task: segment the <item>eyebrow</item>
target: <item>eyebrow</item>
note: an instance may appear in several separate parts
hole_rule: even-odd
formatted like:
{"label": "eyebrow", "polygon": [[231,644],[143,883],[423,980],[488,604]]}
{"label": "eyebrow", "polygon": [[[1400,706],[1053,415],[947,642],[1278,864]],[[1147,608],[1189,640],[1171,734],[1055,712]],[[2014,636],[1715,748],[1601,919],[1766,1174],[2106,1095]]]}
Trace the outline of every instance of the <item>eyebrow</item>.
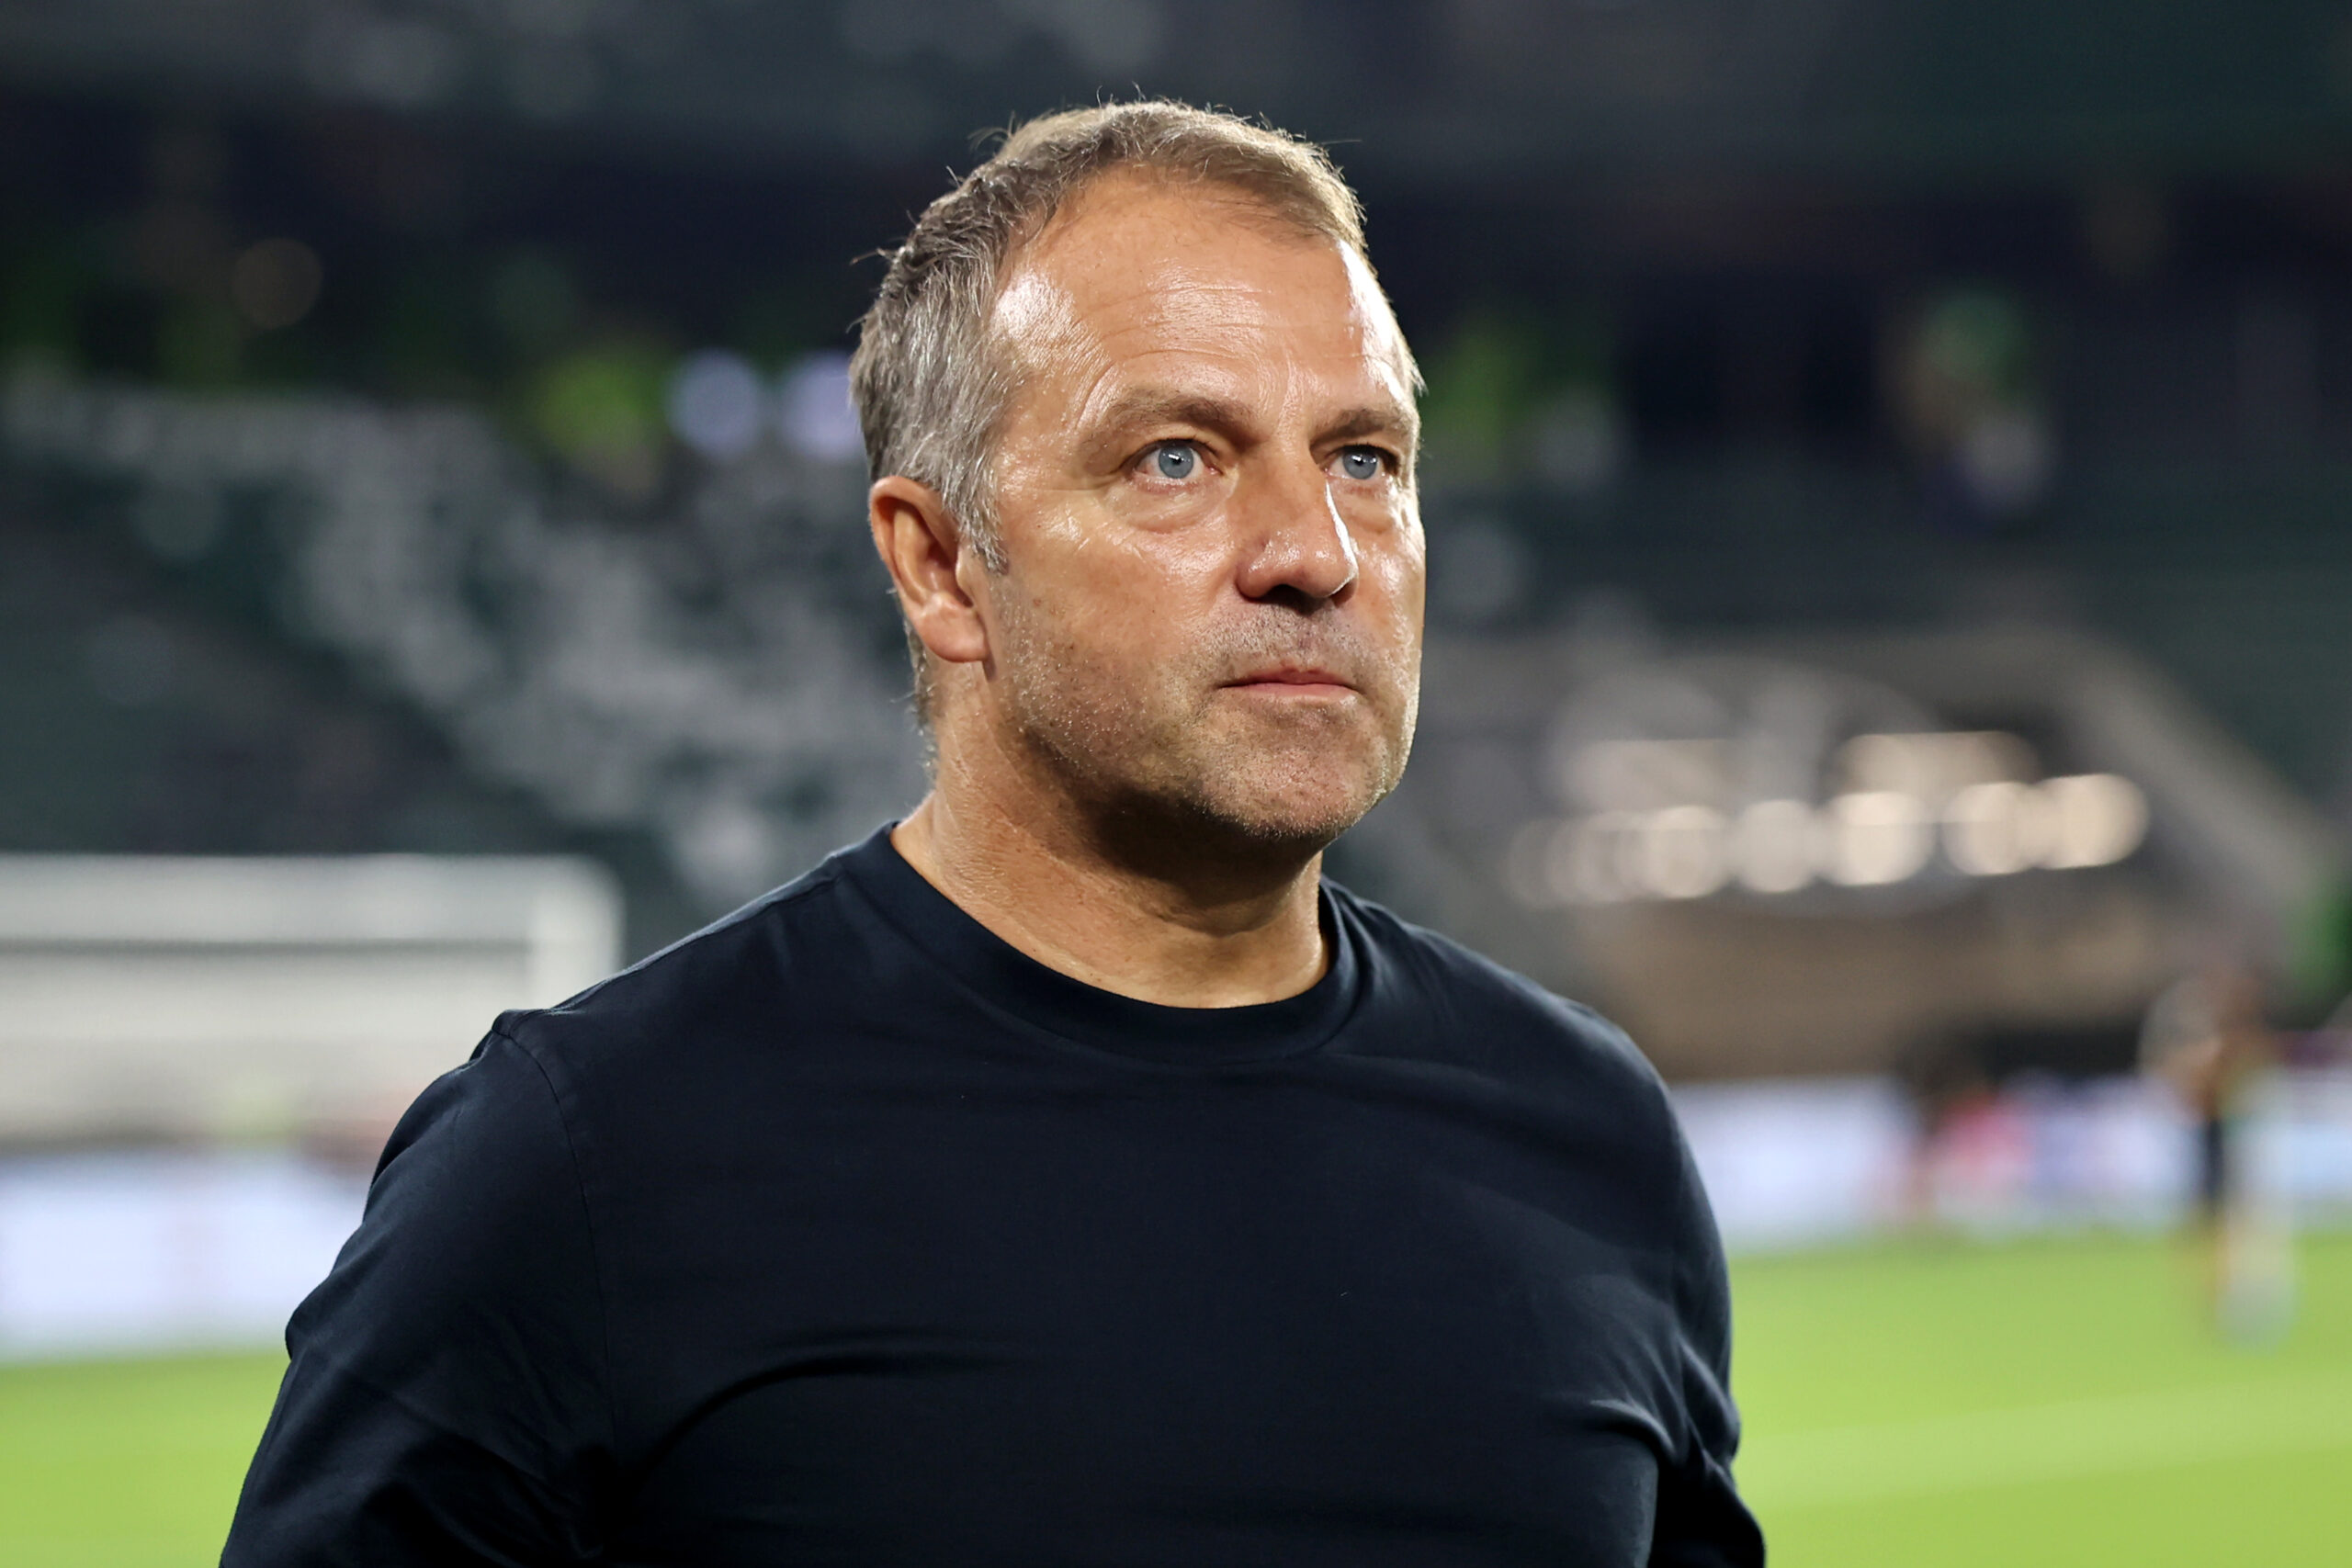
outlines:
{"label": "eyebrow", "polygon": [[1318,434],[1318,441],[1346,440],[1352,437],[1385,433],[1395,433],[1404,437],[1408,445],[1417,445],[1419,426],[1418,412],[1411,405],[1386,404],[1366,405],[1345,411]]}
{"label": "eyebrow", "polygon": [[1164,424],[1186,424],[1232,434],[1241,432],[1250,423],[1239,405],[1216,398],[1145,387],[1122,392],[1091,422],[1097,444],[1112,444],[1137,427]]}
{"label": "eyebrow", "polygon": [[[1092,422],[1090,456],[1102,457],[1139,425],[1184,424],[1237,437],[1246,432],[1253,422],[1240,405],[1215,397],[1140,387],[1119,395]],[[1418,444],[1419,415],[1409,405],[1383,403],[1361,405],[1342,411],[1317,432],[1317,445],[1382,433],[1399,434],[1410,448]]]}

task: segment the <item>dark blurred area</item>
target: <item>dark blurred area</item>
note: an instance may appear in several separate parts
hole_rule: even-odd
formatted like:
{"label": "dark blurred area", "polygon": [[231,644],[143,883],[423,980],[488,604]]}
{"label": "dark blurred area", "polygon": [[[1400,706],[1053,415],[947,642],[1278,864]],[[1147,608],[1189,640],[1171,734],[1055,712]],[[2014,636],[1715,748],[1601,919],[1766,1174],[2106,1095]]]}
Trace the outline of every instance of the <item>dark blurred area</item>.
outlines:
{"label": "dark blurred area", "polygon": [[408,4],[15,0],[0,7],[0,847],[37,852],[587,853],[622,878],[634,955],[797,871],[921,793],[895,622],[860,526],[861,463],[841,395],[842,355],[886,248],[994,126],[1050,107],[1141,90],[1233,106],[1329,143],[1368,202],[1374,255],[1426,368],[1432,637],[1428,717],[1408,787],[1334,853],[1347,878],[1621,1015],[1675,1075],[2128,1069],[2149,999],[2215,951],[2257,965],[2285,1014],[2317,1022],[2346,986],[2341,834],[2352,799],[2352,17],[2339,6],[1464,0],[1448,5],[450,0]]}

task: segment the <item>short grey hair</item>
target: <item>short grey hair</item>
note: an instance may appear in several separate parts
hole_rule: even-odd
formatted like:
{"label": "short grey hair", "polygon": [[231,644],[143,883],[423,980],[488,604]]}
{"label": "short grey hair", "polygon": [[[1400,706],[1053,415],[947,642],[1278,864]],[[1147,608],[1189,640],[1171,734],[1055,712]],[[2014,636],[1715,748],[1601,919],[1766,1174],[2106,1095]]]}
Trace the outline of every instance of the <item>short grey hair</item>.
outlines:
{"label": "short grey hair", "polygon": [[850,377],[872,478],[902,475],[932,487],[989,570],[1003,570],[991,481],[992,451],[1013,389],[1014,366],[989,331],[1007,263],[1085,187],[1108,174],[1134,170],[1221,188],[1242,197],[1287,227],[1364,251],[1362,206],[1322,147],[1226,112],[1151,98],[1056,113],[1012,129],[993,155],[926,209],[890,260],[875,302],[863,320]]}

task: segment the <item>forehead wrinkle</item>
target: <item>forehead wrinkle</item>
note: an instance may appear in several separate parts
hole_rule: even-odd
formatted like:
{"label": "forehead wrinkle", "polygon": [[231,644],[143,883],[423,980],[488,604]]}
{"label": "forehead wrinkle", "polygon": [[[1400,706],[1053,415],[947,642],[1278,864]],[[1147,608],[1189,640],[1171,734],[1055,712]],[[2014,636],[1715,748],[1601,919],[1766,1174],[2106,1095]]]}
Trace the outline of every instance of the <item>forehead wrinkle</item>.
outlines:
{"label": "forehead wrinkle", "polygon": [[1269,336],[1275,313],[1267,307],[1267,290],[1256,285],[1199,276],[1195,267],[1176,266],[1153,269],[1099,302],[1090,315],[1097,345],[1107,354],[1116,355],[1124,348],[1143,355],[1169,352],[1201,358],[1254,357],[1264,352],[1261,346]]}
{"label": "forehead wrinkle", "polygon": [[[1075,248],[1073,236],[1087,227],[1084,205],[1058,213],[1045,230],[1009,255],[989,316],[991,327],[1008,336],[1030,330],[1058,335],[1082,333],[1097,340],[1166,323],[1172,313],[1204,318],[1199,324],[1231,327],[1237,314],[1265,315],[1244,305],[1267,292],[1261,285],[1207,275],[1198,261],[1182,254],[1160,254],[1146,268],[1110,268],[1095,253]],[[1180,304],[1205,297],[1225,296],[1223,304],[1182,310]],[[1107,333],[1091,330],[1091,318],[1124,318]],[[1204,215],[1188,209],[1179,220],[1199,229]],[[1097,294],[1083,316],[1078,308],[1079,295]]]}
{"label": "forehead wrinkle", "polygon": [[[1221,362],[1238,378],[1264,358],[1240,346],[1241,341],[1263,337],[1268,312],[1255,306],[1265,291],[1257,286],[1227,280],[1191,278],[1169,285],[1165,275],[1192,268],[1158,267],[1081,311],[1083,285],[1100,278],[1057,278],[1046,267],[1026,267],[1010,282],[991,320],[999,348],[1015,371],[1024,395],[1059,373],[1084,378],[1085,387],[1071,401],[1080,423],[1094,423],[1103,400],[1153,359],[1172,356],[1186,362],[1194,380]],[[1170,309],[1175,299],[1192,307]]]}
{"label": "forehead wrinkle", "polygon": [[1198,239],[1206,248],[1180,243],[1126,265],[1075,243],[1091,213],[1067,211],[1010,260],[990,319],[1006,332],[1082,330],[1099,344],[1141,332],[1199,331],[1211,341],[1265,325],[1272,313],[1264,303],[1273,289],[1263,280],[1238,278],[1226,270],[1216,243],[1230,232],[1233,217],[1244,217],[1243,231],[1261,243],[1338,261],[1347,298],[1346,319],[1361,342],[1394,356],[1397,340],[1393,319],[1363,259],[1350,247],[1329,237],[1269,230],[1247,221],[1249,208],[1224,212],[1222,223],[1193,208],[1174,214],[1173,229],[1195,231],[1183,237],[1163,231],[1153,239]]}

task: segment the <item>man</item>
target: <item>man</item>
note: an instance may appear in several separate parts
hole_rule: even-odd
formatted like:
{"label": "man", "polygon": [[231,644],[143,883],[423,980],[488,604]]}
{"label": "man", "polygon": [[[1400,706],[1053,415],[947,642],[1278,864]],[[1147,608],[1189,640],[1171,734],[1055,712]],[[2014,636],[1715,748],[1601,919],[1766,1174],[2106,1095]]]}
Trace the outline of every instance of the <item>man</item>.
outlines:
{"label": "man", "polygon": [[1762,1546],[1731,1484],[1725,1278],[1705,1205],[1656,1077],[1595,1017],[1318,881],[1320,852],[1396,782],[1415,721],[1423,570],[1411,360],[1365,260],[1355,201],[1318,151],[1227,117],[1140,102],[1038,120],[921,218],[866,319],[854,377],[873,467],[870,525],[908,622],[935,756],[933,790],[910,817],[748,908],[556,1010],[503,1017],[471,1062],[428,1089],[391,1139],[357,1235],[288,1330],[294,1361],[245,1489],[228,1562],[1757,1564]]}

